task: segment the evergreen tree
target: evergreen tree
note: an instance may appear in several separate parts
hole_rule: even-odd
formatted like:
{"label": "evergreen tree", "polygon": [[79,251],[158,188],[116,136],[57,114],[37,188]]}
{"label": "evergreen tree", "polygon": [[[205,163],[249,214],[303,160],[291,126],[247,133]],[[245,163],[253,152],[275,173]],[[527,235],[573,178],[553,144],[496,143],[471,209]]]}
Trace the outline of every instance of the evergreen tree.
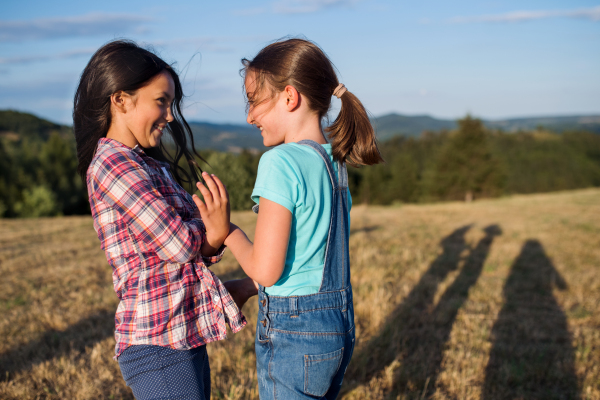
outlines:
{"label": "evergreen tree", "polygon": [[505,182],[505,176],[498,161],[492,154],[488,146],[485,128],[480,120],[467,115],[464,119],[458,121],[459,128],[449,139],[445,147],[438,158],[435,169],[433,187],[434,192],[439,198],[453,200],[463,199],[469,201],[476,197],[489,197],[499,195],[503,190]]}

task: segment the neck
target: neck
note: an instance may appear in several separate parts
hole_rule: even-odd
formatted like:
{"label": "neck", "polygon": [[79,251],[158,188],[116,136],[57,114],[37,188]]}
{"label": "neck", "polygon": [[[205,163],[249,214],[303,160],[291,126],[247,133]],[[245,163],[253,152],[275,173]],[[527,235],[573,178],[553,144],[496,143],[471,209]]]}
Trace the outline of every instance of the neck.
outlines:
{"label": "neck", "polygon": [[106,137],[117,141],[133,149],[138,143],[133,134],[129,130],[125,124],[119,118],[114,118],[108,131]]}
{"label": "neck", "polygon": [[320,119],[317,114],[312,113],[308,115],[300,116],[291,125],[290,133],[285,136],[285,143],[296,142],[303,140],[312,140],[320,144],[326,144],[327,142],[323,133]]}

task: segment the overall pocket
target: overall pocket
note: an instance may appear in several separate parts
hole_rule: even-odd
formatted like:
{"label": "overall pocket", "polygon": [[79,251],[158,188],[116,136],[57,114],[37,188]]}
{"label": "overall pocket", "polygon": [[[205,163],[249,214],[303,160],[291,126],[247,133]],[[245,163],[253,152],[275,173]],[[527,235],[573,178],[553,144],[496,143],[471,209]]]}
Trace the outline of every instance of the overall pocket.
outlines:
{"label": "overall pocket", "polygon": [[311,395],[321,397],[325,395],[330,387],[333,379],[337,373],[343,357],[344,348],[328,353],[316,355],[304,355],[305,364],[304,367],[305,372],[304,393]]}

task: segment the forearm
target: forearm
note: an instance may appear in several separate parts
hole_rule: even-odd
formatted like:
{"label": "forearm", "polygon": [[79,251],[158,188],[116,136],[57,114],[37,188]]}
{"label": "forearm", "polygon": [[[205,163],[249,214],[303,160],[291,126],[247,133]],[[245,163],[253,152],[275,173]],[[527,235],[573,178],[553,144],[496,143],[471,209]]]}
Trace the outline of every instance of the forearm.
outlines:
{"label": "forearm", "polygon": [[244,279],[232,280],[224,282],[224,285],[230,293],[236,304],[240,310],[250,297],[252,297],[258,294],[258,288],[256,283],[250,278],[242,278]]}
{"label": "forearm", "polygon": [[254,281],[264,286],[271,286],[276,283],[280,276],[283,268],[270,268],[268,260],[261,259],[261,254],[258,254],[254,245],[240,228],[233,224],[229,235],[225,240],[225,244],[232,252],[234,256],[246,274]]}

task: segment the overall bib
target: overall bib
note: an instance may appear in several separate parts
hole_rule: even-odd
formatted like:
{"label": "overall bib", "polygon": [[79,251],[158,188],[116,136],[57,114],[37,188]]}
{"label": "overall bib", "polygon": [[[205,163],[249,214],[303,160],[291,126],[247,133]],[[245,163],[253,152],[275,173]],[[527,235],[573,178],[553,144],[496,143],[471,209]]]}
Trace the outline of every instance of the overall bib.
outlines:
{"label": "overall bib", "polygon": [[304,140],[297,143],[312,147],[322,158],[326,166],[333,190],[331,217],[326,249],[322,283],[317,294],[284,297],[267,295],[261,285],[259,292],[259,310],[255,345],[259,391],[261,400],[274,399],[286,400],[297,399],[335,399],[339,393],[345,372],[352,355],[355,338],[354,317],[348,248],[349,230],[347,179],[346,164],[338,162],[338,179],[336,180],[332,163],[322,146],[313,141]]}

